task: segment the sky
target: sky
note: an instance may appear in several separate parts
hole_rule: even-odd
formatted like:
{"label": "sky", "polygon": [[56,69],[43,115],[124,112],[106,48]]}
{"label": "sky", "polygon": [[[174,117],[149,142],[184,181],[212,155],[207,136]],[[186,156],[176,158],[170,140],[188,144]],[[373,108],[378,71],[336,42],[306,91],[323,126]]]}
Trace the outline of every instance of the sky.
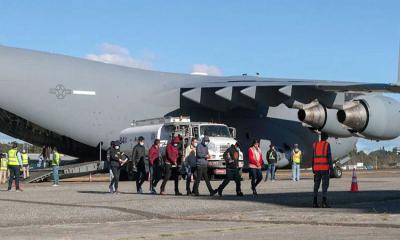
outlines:
{"label": "sky", "polygon": [[[244,73],[253,74],[257,72],[267,77],[301,78],[386,83],[396,82],[400,39],[400,1],[354,0],[337,0],[333,1],[307,0],[213,1],[209,0],[195,1],[163,1],[159,0],[145,1],[40,1],[8,1],[0,0],[0,44],[4,45],[45,51],[140,68],[182,73],[203,72],[213,75],[231,76]],[[400,139],[389,142],[373,142],[361,141],[359,147],[366,149],[375,149],[382,145],[400,146]]]}

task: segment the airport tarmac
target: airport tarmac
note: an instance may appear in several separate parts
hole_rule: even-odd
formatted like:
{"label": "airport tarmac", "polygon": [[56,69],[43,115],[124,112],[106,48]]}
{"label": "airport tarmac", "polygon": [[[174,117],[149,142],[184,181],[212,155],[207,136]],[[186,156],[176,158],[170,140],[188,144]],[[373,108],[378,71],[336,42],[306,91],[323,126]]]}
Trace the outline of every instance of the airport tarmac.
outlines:
{"label": "airport tarmac", "polygon": [[[226,189],[223,197],[210,197],[206,195],[205,183],[201,184],[202,197],[177,197],[173,195],[162,196],[146,194],[140,195],[134,193],[135,187],[134,182],[120,182],[121,195],[108,194],[107,182],[79,182],[75,181],[64,182],[58,187],[52,187],[51,183],[25,184],[23,193],[0,191],[0,239],[189,239],[208,239],[212,238],[227,239],[325,239],[400,239],[400,169],[374,172],[362,172],[358,173],[359,193],[350,193],[351,173],[347,171],[342,179],[331,179],[329,198],[332,209],[311,209],[313,183],[310,173],[304,174],[305,178],[299,182],[289,181],[289,171],[278,172],[278,182],[261,182],[258,188],[259,197],[251,197],[250,182],[246,180],[242,182],[243,192],[247,195],[241,198],[234,196],[235,188],[233,181]],[[170,182],[167,186],[167,192],[172,193],[174,183]],[[213,181],[212,185],[216,188],[221,181]],[[185,187],[182,180],[180,186],[182,193]],[[103,175],[97,179],[107,179]],[[143,188],[149,187],[146,181]]]}

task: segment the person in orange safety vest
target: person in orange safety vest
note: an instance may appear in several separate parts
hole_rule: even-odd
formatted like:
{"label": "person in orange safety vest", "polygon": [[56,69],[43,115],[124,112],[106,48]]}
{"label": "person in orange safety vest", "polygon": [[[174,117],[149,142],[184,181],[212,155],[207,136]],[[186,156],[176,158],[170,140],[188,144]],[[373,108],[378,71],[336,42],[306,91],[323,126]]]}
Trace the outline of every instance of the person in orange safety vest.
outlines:
{"label": "person in orange safety vest", "polygon": [[320,207],[318,203],[318,191],[322,180],[322,194],[323,198],[321,208],[328,208],[330,207],[327,202],[327,193],[329,185],[330,173],[333,169],[331,150],[329,142],[327,143],[328,135],[322,132],[321,136],[321,140],[313,144],[313,149],[312,168],[314,175],[314,196],[313,207],[316,208]]}

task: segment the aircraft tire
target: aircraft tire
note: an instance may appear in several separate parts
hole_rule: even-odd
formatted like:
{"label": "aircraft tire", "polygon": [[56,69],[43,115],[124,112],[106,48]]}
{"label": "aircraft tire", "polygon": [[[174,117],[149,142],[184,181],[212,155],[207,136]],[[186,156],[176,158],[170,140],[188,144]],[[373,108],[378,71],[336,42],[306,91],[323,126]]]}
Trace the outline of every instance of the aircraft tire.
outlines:
{"label": "aircraft tire", "polygon": [[335,166],[331,175],[332,178],[341,178],[343,173],[342,168],[338,166],[336,166],[336,168]]}

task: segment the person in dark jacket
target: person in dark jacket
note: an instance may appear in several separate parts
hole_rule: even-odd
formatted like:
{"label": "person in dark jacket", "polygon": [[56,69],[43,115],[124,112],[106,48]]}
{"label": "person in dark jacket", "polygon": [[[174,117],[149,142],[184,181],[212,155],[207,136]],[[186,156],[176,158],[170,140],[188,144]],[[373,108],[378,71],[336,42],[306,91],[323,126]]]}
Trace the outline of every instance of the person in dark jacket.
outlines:
{"label": "person in dark jacket", "polygon": [[211,196],[215,194],[215,192],[212,187],[209,179],[208,170],[208,160],[210,157],[208,150],[208,145],[210,142],[208,136],[204,136],[202,140],[201,144],[198,145],[196,149],[196,175],[195,182],[193,187],[193,191],[195,196],[199,196],[199,185],[202,178],[204,178],[206,184]]}
{"label": "person in dark jacket", "polygon": [[274,145],[271,144],[270,146],[270,150],[268,151],[266,156],[269,166],[270,173],[270,177],[272,181],[275,181],[275,179],[276,165],[278,160],[278,156]]}
{"label": "person in dark jacket", "polygon": [[256,196],[258,195],[256,189],[257,185],[262,181],[262,171],[261,171],[263,163],[262,153],[260,148],[259,146],[259,142],[258,140],[254,140],[252,145],[253,146],[249,148],[248,153],[249,167],[249,171],[251,179],[251,188],[253,192],[253,195]]}
{"label": "person in dark jacket", "polygon": [[113,177],[110,183],[109,188],[110,193],[119,193],[118,189],[118,185],[120,173],[121,166],[126,163],[127,159],[123,160],[123,158],[122,154],[119,149],[119,144],[114,144],[114,145],[110,150],[110,166],[113,176]]}
{"label": "person in dark jacket", "polygon": [[156,139],[153,144],[149,150],[149,168],[150,180],[149,178],[150,184],[150,191],[153,195],[157,193],[155,189],[156,186],[161,177],[160,162],[160,140]]}
{"label": "person in dark jacket", "polygon": [[226,187],[231,180],[234,180],[236,184],[236,190],[237,196],[243,196],[243,194],[241,190],[241,180],[239,164],[240,145],[238,141],[233,145],[231,145],[231,147],[227,149],[223,155],[223,157],[226,163],[226,174],[224,179],[220,186],[215,191],[219,194],[217,195],[222,196],[223,189]]}
{"label": "person in dark jacket", "polygon": [[160,193],[161,195],[165,195],[165,187],[167,183],[171,176],[174,178],[175,195],[182,195],[179,191],[179,170],[177,166],[178,162],[177,163],[179,156],[178,145],[180,141],[178,137],[174,137],[171,142],[167,145],[166,149],[165,158],[165,175],[162,184],[160,188]]}
{"label": "person in dark jacket", "polygon": [[142,194],[143,193],[142,189],[142,185],[146,179],[147,174],[148,170],[148,163],[146,159],[146,154],[145,152],[146,150],[144,146],[144,137],[140,136],[138,139],[138,143],[134,147],[132,151],[132,157],[133,165],[135,165],[137,170],[136,185],[138,194]]}

